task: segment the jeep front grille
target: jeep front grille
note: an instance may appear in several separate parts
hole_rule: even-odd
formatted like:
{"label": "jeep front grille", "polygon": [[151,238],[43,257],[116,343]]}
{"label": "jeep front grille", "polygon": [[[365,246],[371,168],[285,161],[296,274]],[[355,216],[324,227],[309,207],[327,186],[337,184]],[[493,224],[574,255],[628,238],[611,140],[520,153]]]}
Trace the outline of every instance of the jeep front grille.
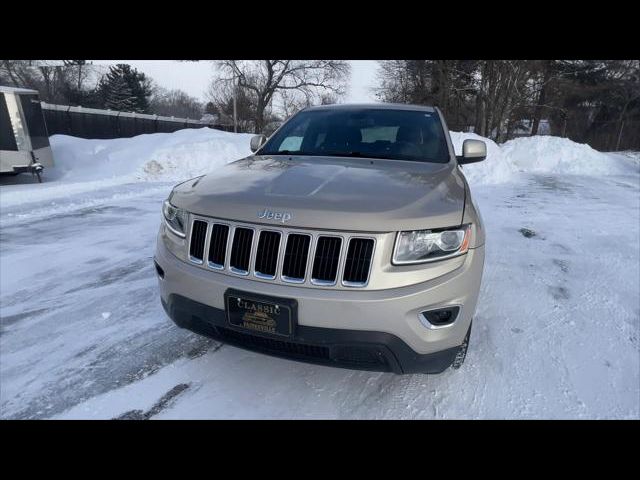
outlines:
{"label": "jeep front grille", "polygon": [[366,284],[369,274],[374,244],[373,239],[356,238],[352,238],[349,243],[344,270],[343,281],[347,284],[354,286]]}
{"label": "jeep front grille", "polygon": [[204,252],[207,229],[207,222],[199,220],[195,220],[193,223],[191,237],[190,248],[189,252],[191,260],[197,263],[202,263],[204,256]]}
{"label": "jeep front grille", "polygon": [[288,237],[283,261],[282,274],[284,280],[292,282],[300,283],[304,282],[311,239],[311,235],[299,234],[290,234]]}
{"label": "jeep front grille", "polygon": [[255,267],[255,275],[263,278],[272,279],[276,276],[281,234],[279,232],[264,230],[260,232],[260,235],[256,252]]}
{"label": "jeep front grille", "polygon": [[320,236],[317,242],[314,259],[312,274],[312,283],[322,285],[335,285],[342,242],[341,237],[325,236]]}
{"label": "jeep front grille", "polygon": [[246,275],[249,271],[251,253],[252,247],[253,235],[254,231],[249,228],[235,227],[231,253],[230,264],[230,269],[235,273]]}
{"label": "jeep front grille", "polygon": [[216,270],[222,273],[255,277],[261,280],[325,287],[365,287],[369,282],[375,247],[375,235],[369,237],[354,233],[315,232],[310,230],[296,231],[285,227],[239,224],[196,216],[191,223],[189,248],[189,259],[203,268]]}
{"label": "jeep front grille", "polygon": [[209,249],[208,259],[210,267],[219,269],[223,269],[225,264],[227,243],[229,231],[229,226],[221,224],[213,224]]}

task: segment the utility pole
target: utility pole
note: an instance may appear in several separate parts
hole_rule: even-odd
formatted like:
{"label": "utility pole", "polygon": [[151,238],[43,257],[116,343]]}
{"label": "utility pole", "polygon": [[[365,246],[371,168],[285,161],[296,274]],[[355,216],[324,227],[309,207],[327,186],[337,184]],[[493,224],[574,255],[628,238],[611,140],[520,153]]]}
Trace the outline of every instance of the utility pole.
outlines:
{"label": "utility pole", "polygon": [[234,132],[237,133],[237,93],[238,83],[236,78],[234,76],[233,97],[233,116],[234,128]]}

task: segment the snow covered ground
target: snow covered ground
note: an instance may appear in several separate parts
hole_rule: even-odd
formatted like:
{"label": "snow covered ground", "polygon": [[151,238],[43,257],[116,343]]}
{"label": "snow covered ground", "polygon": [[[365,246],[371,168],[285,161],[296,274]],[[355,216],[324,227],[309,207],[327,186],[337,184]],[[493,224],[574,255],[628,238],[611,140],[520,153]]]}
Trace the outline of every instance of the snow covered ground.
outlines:
{"label": "snow covered ground", "polygon": [[[484,217],[488,234],[485,272],[468,357],[462,369],[433,376],[362,372],[296,363],[226,346],[175,327],[161,309],[152,262],[161,204],[173,184],[248,154],[249,136],[202,129],[105,141],[56,136],[52,140],[57,166],[45,172],[45,183],[39,186],[27,175],[0,179],[0,418],[640,418],[640,154],[632,152],[607,154],[555,137],[521,138],[499,146],[490,141],[487,161],[464,167]],[[451,132],[458,151],[463,139],[475,136]]]}

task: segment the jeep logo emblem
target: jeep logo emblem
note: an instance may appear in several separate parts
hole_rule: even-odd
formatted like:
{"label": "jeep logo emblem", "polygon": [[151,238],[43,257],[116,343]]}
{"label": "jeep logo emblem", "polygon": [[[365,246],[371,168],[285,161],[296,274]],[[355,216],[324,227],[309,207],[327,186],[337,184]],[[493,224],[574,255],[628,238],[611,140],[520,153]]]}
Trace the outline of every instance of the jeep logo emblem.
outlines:
{"label": "jeep logo emblem", "polygon": [[284,224],[292,218],[292,214],[289,212],[284,212],[272,211],[266,208],[262,211],[258,212],[258,218],[263,219],[270,220],[274,220],[280,222]]}

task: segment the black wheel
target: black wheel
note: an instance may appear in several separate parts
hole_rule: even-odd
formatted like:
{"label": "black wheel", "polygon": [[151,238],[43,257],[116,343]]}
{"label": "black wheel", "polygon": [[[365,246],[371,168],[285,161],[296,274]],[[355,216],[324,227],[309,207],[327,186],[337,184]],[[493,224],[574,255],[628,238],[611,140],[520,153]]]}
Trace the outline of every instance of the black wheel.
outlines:
{"label": "black wheel", "polygon": [[463,342],[460,347],[458,353],[457,353],[451,366],[454,369],[459,369],[463,365],[467,352],[470,337],[472,322],[469,327],[468,331]]}

